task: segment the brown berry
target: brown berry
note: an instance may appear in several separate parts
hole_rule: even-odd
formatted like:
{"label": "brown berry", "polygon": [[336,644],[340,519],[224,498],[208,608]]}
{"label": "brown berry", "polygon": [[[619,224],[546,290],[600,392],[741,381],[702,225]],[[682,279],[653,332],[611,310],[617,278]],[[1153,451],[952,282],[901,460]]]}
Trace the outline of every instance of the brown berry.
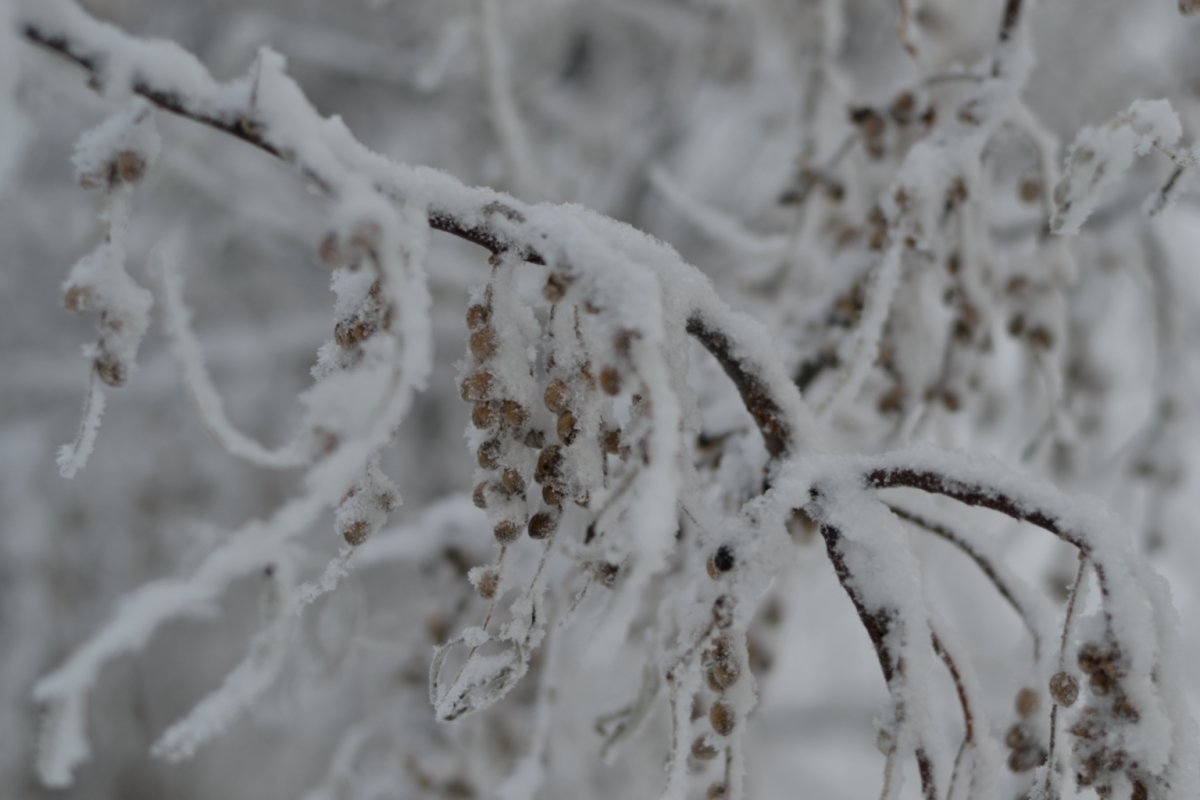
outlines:
{"label": "brown berry", "polygon": [[500,485],[504,492],[509,495],[524,495],[525,489],[525,482],[518,470],[508,467],[501,472]]}
{"label": "brown berry", "polygon": [[715,661],[709,665],[705,672],[706,684],[714,691],[721,692],[735,684],[740,676],[740,668],[735,660],[731,658]]}
{"label": "brown berry", "polygon": [[566,382],[560,378],[556,378],[549,383],[546,388],[544,394],[544,401],[547,408],[552,412],[558,414],[565,410],[569,392]]}
{"label": "brown berry", "polygon": [[469,402],[478,402],[488,399],[494,384],[494,377],[490,371],[481,369],[471,373],[464,379],[460,389],[460,393],[463,400]]}
{"label": "brown berry", "polygon": [[131,150],[125,150],[117,154],[115,165],[116,176],[123,182],[132,184],[140,181],[145,172],[146,163],[141,154]]}
{"label": "brown berry", "polygon": [[599,377],[599,382],[602,389],[607,395],[615,395],[619,393],[620,389],[620,373],[615,367],[607,366],[601,370]]}
{"label": "brown berry", "polygon": [[1018,183],[1018,194],[1021,201],[1028,204],[1036,203],[1040,199],[1042,192],[1042,188],[1040,180],[1035,177],[1025,177]]}
{"label": "brown berry", "polygon": [[500,414],[504,423],[512,427],[518,427],[522,425],[527,421],[529,414],[527,409],[520,403],[514,400],[504,400],[500,406]]}
{"label": "brown berry", "polygon": [[560,473],[563,458],[559,446],[551,445],[541,450],[538,457],[535,472],[535,480],[541,483],[546,483],[549,478],[557,477]]}
{"label": "brown berry", "polygon": [[1050,678],[1049,689],[1051,696],[1056,703],[1065,707],[1071,707],[1077,700],[1080,688],[1078,679],[1073,675],[1064,671],[1058,671]]}
{"label": "brown berry", "polygon": [[92,293],[90,288],[86,286],[70,285],[66,290],[63,298],[64,306],[69,310],[75,312],[79,312],[87,310],[92,305]]}
{"label": "brown berry", "polygon": [[95,357],[93,364],[93,369],[102,382],[112,387],[119,387],[125,384],[128,376],[126,367],[121,361],[109,354],[103,353]]}
{"label": "brown berry", "polygon": [[476,485],[472,495],[473,502],[476,507],[482,509],[486,508],[487,502],[487,494],[489,487],[489,481],[482,481]]}
{"label": "brown berry", "polygon": [[716,702],[711,707],[709,711],[709,717],[710,723],[714,731],[720,735],[727,736],[733,732],[736,724],[736,716],[732,706],[724,702]]}
{"label": "brown berry", "polygon": [[473,406],[471,418],[474,426],[481,429],[489,429],[496,423],[496,415],[495,410],[491,403],[485,402],[478,402]]}
{"label": "brown berry", "polygon": [[1036,690],[1030,687],[1023,687],[1018,692],[1015,699],[1015,707],[1018,714],[1022,719],[1027,719],[1033,716],[1037,712],[1040,702],[1039,696]]}
{"label": "brown berry", "polygon": [[547,301],[555,304],[562,299],[565,295],[568,284],[566,277],[560,273],[551,273],[547,280],[542,292]]}
{"label": "brown berry", "polygon": [[484,326],[491,320],[491,310],[490,306],[481,304],[473,304],[468,309],[466,315],[466,322],[469,329],[475,330]]}
{"label": "brown berry", "polygon": [[356,519],[344,526],[341,532],[344,540],[350,545],[356,547],[362,544],[368,539],[370,531],[368,523],[364,520],[360,519]]}
{"label": "brown berry", "polygon": [[542,496],[543,502],[547,505],[555,507],[561,507],[565,496],[565,489],[560,481],[551,480],[543,483],[542,492]]}
{"label": "brown berry", "polygon": [[481,468],[490,470],[498,468],[500,465],[499,461],[501,449],[500,441],[496,439],[490,439],[479,446],[477,453],[477,462]]}
{"label": "brown berry", "polygon": [[578,427],[577,420],[574,414],[569,411],[565,411],[558,416],[556,427],[556,431],[559,439],[566,445],[570,445],[574,440],[578,432]]}
{"label": "brown berry", "polygon": [[500,544],[506,545],[513,542],[519,537],[523,527],[522,524],[512,520],[505,520],[496,524],[493,530],[495,538]]}
{"label": "brown berry", "polygon": [[497,352],[496,335],[491,327],[481,327],[472,331],[469,337],[469,348],[472,355],[481,362],[490,360]]}
{"label": "brown berry", "polygon": [[709,740],[708,735],[701,735],[694,740],[691,749],[691,755],[699,760],[707,761],[714,759],[720,752]]}
{"label": "brown berry", "polygon": [[489,568],[479,574],[475,584],[475,588],[479,595],[485,599],[491,599],[495,597],[499,584],[499,577],[498,572],[494,569]]}
{"label": "brown berry", "polygon": [[710,558],[707,565],[707,570],[710,577],[717,580],[721,575],[733,569],[735,562],[733,551],[729,545],[720,545]]}
{"label": "brown berry", "polygon": [[542,540],[549,538],[555,531],[557,524],[557,518],[554,514],[545,511],[541,511],[534,514],[530,519],[528,525],[528,533],[531,539]]}

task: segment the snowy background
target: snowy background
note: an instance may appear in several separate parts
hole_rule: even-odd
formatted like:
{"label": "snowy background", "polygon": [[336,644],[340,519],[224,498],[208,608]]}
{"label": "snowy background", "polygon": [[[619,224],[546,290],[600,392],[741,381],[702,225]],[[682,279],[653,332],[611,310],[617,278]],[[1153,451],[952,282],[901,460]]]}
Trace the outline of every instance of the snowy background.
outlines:
{"label": "snowy background", "polygon": [[[916,441],[987,454],[1119,516],[1138,550],[1168,579],[1182,621],[1182,662],[1200,660],[1197,375],[1200,215],[1186,169],[1170,207],[1149,221],[1141,210],[1172,173],[1170,158],[1154,149],[1097,197],[1097,211],[1065,245],[1077,274],[1040,283],[1062,257],[1037,204],[1021,200],[1037,158],[1018,125],[1001,129],[979,157],[967,242],[985,240],[981,315],[995,337],[990,350],[969,351],[953,386],[938,374],[962,306],[944,297],[942,279],[916,269],[901,276],[883,340],[892,365],[859,377],[849,398],[833,369],[801,377],[852,334],[836,317],[880,255],[869,247],[871,207],[888,189],[918,135],[887,118],[877,156],[864,145],[872,122],[854,124],[850,108],[889,109],[897,96],[931,76],[952,76],[914,94],[952,115],[961,71],[987,71],[1003,3],[997,0],[501,0],[492,10],[507,59],[507,86],[496,98],[475,2],[460,0],[91,0],[82,6],[134,35],[172,39],[195,54],[219,81],[246,74],[264,44],[285,55],[289,71],[322,115],[336,114],[373,151],[527,199],[579,203],[662,238],[712,280],[720,297],[765,325],[777,354],[814,404],[831,397],[836,449],[875,452]],[[155,741],[234,668],[270,611],[269,578],[240,579],[201,617],[167,623],[139,652],[108,663],[89,697],[90,756],[67,789],[43,788],[36,772],[40,717],[32,686],[108,620],[121,597],[149,580],[188,573],[235,527],[269,514],[294,492],[300,472],[262,470],[231,457],[201,424],[163,331],[161,286],[147,271],[149,252],[162,240],[176,241],[195,330],[231,421],[261,442],[283,443],[303,418],[298,396],[335,321],[328,273],[315,256],[331,210],[294,172],[253,148],[187,121],[156,113],[162,153],[132,197],[128,272],[156,294],[152,320],[128,386],[111,391],[90,463],[69,481],[59,476],[55,450],[76,435],[90,367],[79,348],[95,339],[95,317],[63,309],[63,280],[101,233],[99,194],[80,189],[70,157],[80,136],[122,107],[89,90],[81,69],[25,42],[14,26],[26,5],[0,0],[0,420],[0,796],[98,798],[494,797],[537,736],[538,683],[530,676],[494,708],[451,725],[436,721],[426,685],[434,644],[480,618],[485,608],[462,573],[494,556],[490,526],[469,502],[475,456],[463,439],[471,408],[457,397],[469,292],[487,278],[486,252],[435,232],[427,255],[435,369],[383,460],[404,501],[385,531],[412,546],[368,557],[306,611],[276,681],[221,733],[178,764],[150,755]],[[884,759],[875,743],[887,696],[871,646],[813,531],[800,531],[753,627],[759,697],[744,742],[748,797],[858,798],[877,794]],[[1081,127],[1105,125],[1140,99],[1169,98],[1181,125],[1180,159],[1200,134],[1200,18],[1181,16],[1172,0],[1046,0],[1027,12],[1035,64],[1021,94],[1051,143],[1057,170]],[[667,702],[659,695],[645,726],[604,762],[595,720],[636,697],[653,634],[641,628],[613,652],[594,653],[588,619],[561,632],[543,797],[657,797],[671,736]],[[927,602],[954,628],[982,690],[991,735],[1002,742],[1019,688],[1035,682],[1028,631],[967,559],[938,539],[914,537]],[[754,492],[766,454],[715,362],[692,348],[690,433],[725,434],[723,462],[704,467],[727,511]],[[1047,627],[1056,631],[1075,566],[1073,553],[1044,533],[979,510],[952,515],[1026,586]],[[953,686],[939,667],[932,677],[935,760],[947,775],[960,737]],[[316,576],[341,545],[328,512],[294,549],[304,577]],[[780,201],[798,188],[798,164],[827,165],[835,181],[804,206]],[[496,105],[512,104],[525,142],[508,140]],[[917,59],[902,47],[897,9],[908,8]],[[701,765],[688,796],[702,796],[717,768]],[[1033,330],[1042,319],[1055,338],[1046,357]],[[1200,678],[1190,675],[1185,702],[1200,710]],[[1014,796],[1025,777],[1006,774],[998,796]],[[645,619],[671,603],[647,599]],[[918,796],[909,763],[904,795]]]}

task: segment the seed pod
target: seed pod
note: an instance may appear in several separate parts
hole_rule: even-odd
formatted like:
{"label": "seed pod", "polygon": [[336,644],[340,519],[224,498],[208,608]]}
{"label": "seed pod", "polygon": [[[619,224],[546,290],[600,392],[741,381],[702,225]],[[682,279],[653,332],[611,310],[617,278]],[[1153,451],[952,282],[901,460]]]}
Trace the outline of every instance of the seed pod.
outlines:
{"label": "seed pod", "polygon": [[708,735],[701,735],[696,738],[693,743],[691,749],[692,756],[699,760],[706,761],[714,759],[719,754],[719,750],[709,741]]}
{"label": "seed pod", "polygon": [[716,702],[711,707],[709,711],[709,720],[712,727],[715,732],[723,736],[729,736],[733,731],[736,724],[736,716],[732,707],[728,704],[724,702]]}
{"label": "seed pod", "polygon": [[477,462],[481,468],[491,470],[497,469],[500,465],[499,458],[500,458],[501,446],[499,440],[495,439],[490,439],[481,444],[477,451]]}
{"label": "seed pod", "polygon": [[76,285],[72,284],[65,289],[63,300],[65,308],[74,312],[81,312],[86,310],[91,307],[93,299],[91,288],[87,286]]}
{"label": "seed pod", "polygon": [[503,520],[495,525],[493,530],[495,538],[500,544],[506,545],[512,543],[519,537],[524,524],[511,520]]}
{"label": "seed pod", "polygon": [[706,789],[706,800],[726,800],[728,797],[728,790],[725,784],[721,782],[714,782]]}
{"label": "seed pod", "polygon": [[619,565],[606,562],[597,562],[594,566],[594,575],[601,585],[607,588],[611,588],[615,585],[617,577],[619,573]]}
{"label": "seed pod", "polygon": [[503,491],[509,496],[518,495],[524,495],[525,489],[525,482],[518,470],[510,467],[504,469],[501,474],[500,481],[500,485]]}
{"label": "seed pod", "polygon": [[718,579],[723,574],[733,569],[735,562],[733,551],[729,545],[720,545],[710,558],[707,564],[707,570],[710,577],[714,579]]}
{"label": "seed pod", "polygon": [[565,488],[560,481],[554,480],[543,482],[542,494],[543,502],[547,505],[552,506],[557,508],[561,506],[565,496]]}
{"label": "seed pod", "polygon": [[356,547],[364,543],[369,538],[370,530],[368,523],[364,520],[360,519],[355,519],[342,526],[341,534],[344,540],[350,545]]}
{"label": "seed pod", "polygon": [[482,304],[473,304],[468,309],[466,315],[466,322],[469,329],[475,330],[488,324],[491,318],[491,310],[490,306]]}
{"label": "seed pod", "polygon": [[475,427],[482,429],[490,429],[496,423],[496,415],[495,410],[491,403],[485,402],[477,402],[472,409],[472,422]]}
{"label": "seed pod", "polygon": [[500,406],[500,416],[504,423],[512,427],[518,427],[524,424],[528,420],[529,414],[527,409],[520,403],[514,400],[503,400]]}
{"label": "seed pod", "polygon": [[537,540],[543,540],[549,538],[554,532],[557,526],[557,516],[544,510],[536,513],[530,518],[528,526],[528,531],[530,538]]}
{"label": "seed pod", "polygon": [[1012,749],[1020,749],[1029,747],[1035,743],[1035,739],[1032,731],[1028,724],[1023,722],[1013,724],[1008,730],[1006,734],[1005,742],[1008,747]]}
{"label": "seed pod", "polygon": [[529,430],[526,434],[523,441],[526,446],[535,449],[540,449],[544,447],[545,443],[545,437],[542,431],[538,430]]}
{"label": "seed pod", "polygon": [[740,676],[740,668],[735,660],[731,659],[717,660],[707,666],[705,673],[706,684],[714,691],[723,692],[735,684]]}
{"label": "seed pod", "polygon": [[1040,199],[1042,192],[1042,188],[1041,181],[1035,177],[1025,177],[1018,183],[1018,194],[1021,201],[1028,204],[1036,203]]}
{"label": "seed pod", "polygon": [[489,370],[479,369],[465,377],[460,388],[460,393],[463,400],[469,402],[478,402],[488,399],[494,384],[494,376]]}
{"label": "seed pod", "polygon": [[576,437],[578,432],[578,427],[577,420],[574,414],[569,411],[565,411],[558,416],[556,427],[557,435],[564,445],[570,445]]}
{"label": "seed pod", "polygon": [[1101,696],[1108,695],[1115,685],[1115,681],[1110,674],[1104,671],[1098,671],[1091,674],[1089,681],[1089,687],[1094,694]]}
{"label": "seed pod", "polygon": [[115,162],[115,174],[122,182],[131,184],[136,183],[145,175],[146,161],[140,153],[130,150],[125,150],[118,153]]}
{"label": "seed pod", "polygon": [[485,599],[491,599],[495,597],[499,584],[499,573],[493,568],[489,568],[479,572],[474,582],[474,586],[478,594]]}
{"label": "seed pod", "polygon": [[350,348],[369,338],[375,331],[375,324],[356,316],[341,320],[335,325],[334,338],[337,344],[344,348]]}
{"label": "seed pod", "polygon": [[110,354],[102,353],[94,357],[93,368],[97,376],[106,384],[112,387],[119,387],[125,384],[128,376],[126,367],[122,362]]}
{"label": "seed pod", "polygon": [[732,626],[733,622],[733,600],[730,595],[724,594],[717,597],[712,606],[712,617],[714,625],[720,629],[726,629]]}
{"label": "seed pod", "polygon": [[569,392],[568,386],[564,380],[560,378],[556,378],[549,383],[546,388],[544,394],[544,402],[547,408],[553,413],[558,414],[565,410]]}
{"label": "seed pod", "polygon": [[559,446],[551,445],[541,450],[538,457],[535,472],[535,480],[544,484],[550,478],[557,477],[560,473],[563,458]]}
{"label": "seed pod", "polygon": [[484,326],[473,330],[469,337],[469,349],[473,356],[481,362],[490,360],[497,353],[497,346],[495,332],[491,327]]}
{"label": "seed pod", "polygon": [[617,429],[612,429],[604,432],[601,438],[602,447],[605,453],[615,455],[621,452],[621,432]]}
{"label": "seed pod", "polygon": [[472,497],[474,505],[478,508],[482,509],[486,508],[487,502],[487,493],[489,486],[489,481],[482,481],[475,486]]}
{"label": "seed pod", "polygon": [[1014,705],[1019,716],[1023,719],[1028,719],[1036,713],[1040,704],[1040,699],[1037,691],[1030,687],[1023,687],[1018,692],[1016,696]]}
{"label": "seed pod", "polygon": [[602,389],[605,393],[611,396],[618,394],[620,390],[620,373],[614,366],[606,366],[600,371],[599,382]]}
{"label": "seed pod", "polygon": [[1075,676],[1064,671],[1058,671],[1050,678],[1049,689],[1051,696],[1056,703],[1065,707],[1070,707],[1076,702],[1079,692],[1079,681]]}
{"label": "seed pod", "polygon": [[568,284],[566,277],[560,273],[551,273],[547,280],[542,292],[547,301],[555,304],[562,299],[565,295]]}
{"label": "seed pod", "polygon": [[1022,773],[1027,772],[1037,767],[1044,762],[1046,755],[1045,751],[1039,747],[1029,747],[1016,750],[1010,753],[1007,764],[1010,770],[1016,773]]}

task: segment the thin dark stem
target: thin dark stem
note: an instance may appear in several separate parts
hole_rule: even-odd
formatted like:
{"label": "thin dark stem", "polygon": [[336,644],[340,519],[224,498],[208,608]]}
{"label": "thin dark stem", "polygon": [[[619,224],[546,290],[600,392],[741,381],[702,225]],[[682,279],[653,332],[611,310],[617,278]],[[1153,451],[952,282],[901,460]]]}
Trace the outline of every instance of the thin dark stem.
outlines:
{"label": "thin dark stem", "polygon": [[886,503],[887,507],[899,518],[943,539],[957,548],[977,565],[1003,598],[1020,617],[1030,634],[1033,641],[1033,654],[1035,661],[1039,658],[1041,647],[1041,638],[1037,627],[1028,610],[1022,606],[1015,591],[999,573],[989,558],[956,532],[948,527],[890,503]]}

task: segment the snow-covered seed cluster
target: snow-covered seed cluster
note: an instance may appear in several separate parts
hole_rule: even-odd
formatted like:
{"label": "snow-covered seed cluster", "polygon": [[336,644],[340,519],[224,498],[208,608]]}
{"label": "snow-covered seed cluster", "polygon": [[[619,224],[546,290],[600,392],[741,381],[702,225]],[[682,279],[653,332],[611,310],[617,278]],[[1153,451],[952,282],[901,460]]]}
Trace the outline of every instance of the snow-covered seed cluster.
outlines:
{"label": "snow-covered seed cluster", "polygon": [[1044,762],[1047,756],[1047,749],[1040,736],[1035,719],[1041,704],[1040,697],[1036,690],[1029,687],[1024,687],[1018,691],[1014,701],[1014,706],[1019,719],[1009,727],[1005,737],[1005,744],[1009,751],[1007,763],[1010,770],[1019,774],[1032,770]]}
{"label": "snow-covered seed cluster", "polygon": [[126,270],[126,244],[132,188],[142,180],[157,157],[161,146],[150,107],[143,102],[135,101],[80,138],[72,158],[80,185],[86,189],[102,189],[105,195],[105,207],[101,217],[105,232],[98,246],[74,266],[64,286],[63,302],[67,309],[74,312],[95,311],[99,313],[99,339],[88,349],[95,375],[104,383],[113,387],[124,386],[135,368],[137,350],[148,326],[152,298],[148,291],[135,283]]}
{"label": "snow-covered seed cluster", "polygon": [[1087,693],[1082,696],[1084,701],[1067,728],[1072,737],[1071,746],[1076,783],[1080,788],[1092,788],[1102,797],[1110,796],[1115,786],[1127,780],[1134,789],[1134,797],[1140,791],[1144,798],[1149,778],[1142,773],[1135,757],[1130,754],[1127,743],[1137,739],[1133,729],[1142,715],[1120,683],[1128,673],[1127,660],[1116,643],[1108,640],[1086,642],[1079,647],[1077,655],[1078,668],[1087,676]]}

